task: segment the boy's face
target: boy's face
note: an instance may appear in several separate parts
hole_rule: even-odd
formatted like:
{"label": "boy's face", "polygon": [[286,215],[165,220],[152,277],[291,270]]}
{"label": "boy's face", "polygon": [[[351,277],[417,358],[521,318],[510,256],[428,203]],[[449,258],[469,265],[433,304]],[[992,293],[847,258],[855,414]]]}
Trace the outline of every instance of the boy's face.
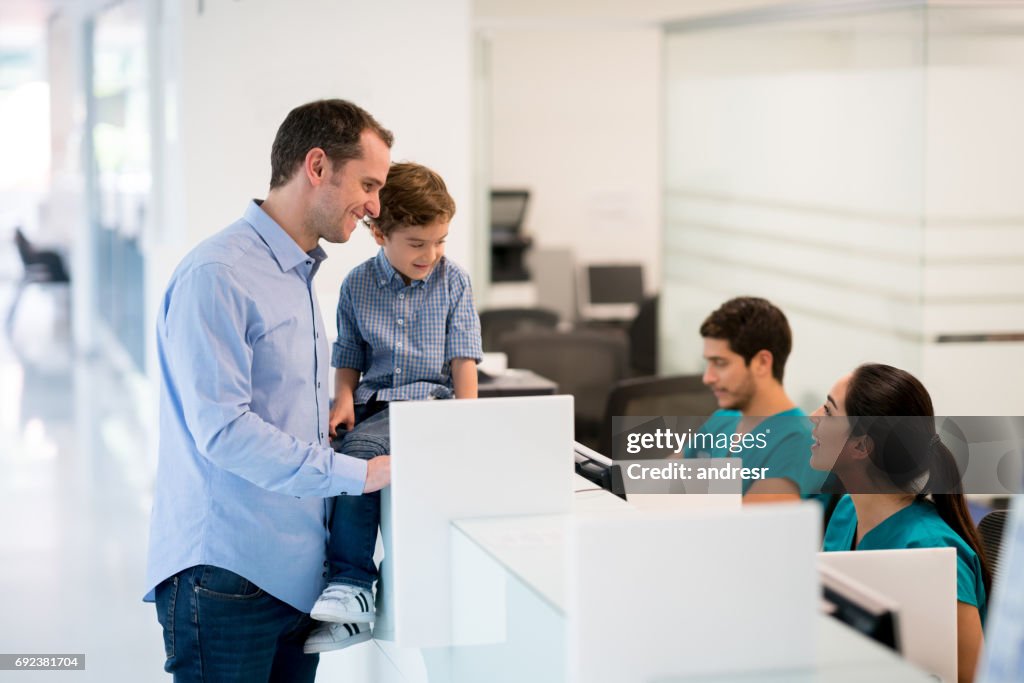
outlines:
{"label": "boy's face", "polygon": [[438,220],[431,224],[423,226],[412,226],[394,230],[389,236],[385,236],[374,226],[373,232],[376,242],[384,248],[385,255],[393,268],[400,273],[407,285],[414,280],[422,280],[429,274],[444,254],[449,225],[447,221]]}

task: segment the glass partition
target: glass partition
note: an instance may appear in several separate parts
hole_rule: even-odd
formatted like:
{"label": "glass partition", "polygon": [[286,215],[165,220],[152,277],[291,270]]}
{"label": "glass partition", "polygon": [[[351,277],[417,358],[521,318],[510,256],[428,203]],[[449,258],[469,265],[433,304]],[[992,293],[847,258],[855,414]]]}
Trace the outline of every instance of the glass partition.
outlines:
{"label": "glass partition", "polygon": [[[978,400],[987,385],[970,378],[977,359],[1021,352],[1024,338],[1024,207],[1017,191],[1024,155],[1024,133],[1018,123],[1024,113],[1024,8],[1004,5],[854,2],[783,7],[667,24],[664,59],[665,205],[663,291],[660,330],[662,373],[688,373],[702,370],[699,324],[711,310],[733,295],[768,297],[786,312],[794,332],[794,348],[785,374],[788,392],[803,408],[815,407],[834,380],[863,361],[889,362],[923,376],[939,411],[963,414],[1021,412],[1024,402],[997,390]],[[964,343],[1004,341],[979,351]]]}

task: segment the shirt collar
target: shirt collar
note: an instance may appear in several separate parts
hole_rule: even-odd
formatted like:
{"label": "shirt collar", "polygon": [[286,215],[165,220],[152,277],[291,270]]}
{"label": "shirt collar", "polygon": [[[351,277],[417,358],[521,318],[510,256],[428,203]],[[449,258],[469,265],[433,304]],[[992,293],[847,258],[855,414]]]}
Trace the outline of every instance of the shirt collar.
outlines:
{"label": "shirt collar", "polygon": [[[377,273],[376,281],[379,287],[384,287],[391,283],[393,279],[397,278],[402,286],[406,286],[401,274],[394,268],[385,255],[383,247],[381,248],[375,258],[374,261]],[[423,280],[414,280],[407,286],[414,287],[420,287],[425,286],[426,282],[430,279],[436,269],[436,266]]]}
{"label": "shirt collar", "polygon": [[384,287],[398,274],[386,257],[383,248],[380,248],[374,260],[377,275],[376,280],[379,287]]}
{"label": "shirt collar", "polygon": [[313,262],[311,271],[311,275],[317,271],[320,265],[327,257],[326,252],[318,245],[308,253],[304,252],[290,235],[273,219],[261,208],[262,200],[253,199],[248,205],[244,214],[244,220],[250,224],[270,249],[272,254],[283,272],[287,272],[313,258]]}

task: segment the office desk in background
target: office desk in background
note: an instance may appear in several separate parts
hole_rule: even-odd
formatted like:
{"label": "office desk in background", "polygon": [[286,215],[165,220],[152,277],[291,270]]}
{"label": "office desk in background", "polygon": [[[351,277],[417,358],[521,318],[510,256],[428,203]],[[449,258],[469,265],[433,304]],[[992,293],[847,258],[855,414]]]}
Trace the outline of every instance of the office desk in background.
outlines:
{"label": "office desk in background", "polygon": [[510,368],[501,373],[494,375],[479,373],[478,386],[478,394],[480,398],[507,397],[541,395],[555,395],[558,391],[558,384],[530,370]]}

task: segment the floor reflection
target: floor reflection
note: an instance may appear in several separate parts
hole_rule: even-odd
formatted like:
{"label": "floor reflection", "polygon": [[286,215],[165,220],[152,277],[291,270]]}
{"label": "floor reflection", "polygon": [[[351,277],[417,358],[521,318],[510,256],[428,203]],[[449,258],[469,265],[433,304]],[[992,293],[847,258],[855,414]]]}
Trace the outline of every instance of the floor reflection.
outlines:
{"label": "floor reflection", "polygon": [[[39,287],[24,293],[11,337],[0,339],[0,515],[0,597],[6,617],[0,621],[0,652],[54,654],[85,653],[86,671],[72,675],[79,681],[163,681],[161,635],[151,606],[141,603],[150,493],[151,462],[132,392],[113,369],[100,360],[72,358],[69,342],[68,318],[58,310],[67,302],[44,300],[50,293]],[[67,680],[67,672],[32,672],[32,680]],[[0,312],[6,314],[13,288],[7,282],[0,292]]]}

